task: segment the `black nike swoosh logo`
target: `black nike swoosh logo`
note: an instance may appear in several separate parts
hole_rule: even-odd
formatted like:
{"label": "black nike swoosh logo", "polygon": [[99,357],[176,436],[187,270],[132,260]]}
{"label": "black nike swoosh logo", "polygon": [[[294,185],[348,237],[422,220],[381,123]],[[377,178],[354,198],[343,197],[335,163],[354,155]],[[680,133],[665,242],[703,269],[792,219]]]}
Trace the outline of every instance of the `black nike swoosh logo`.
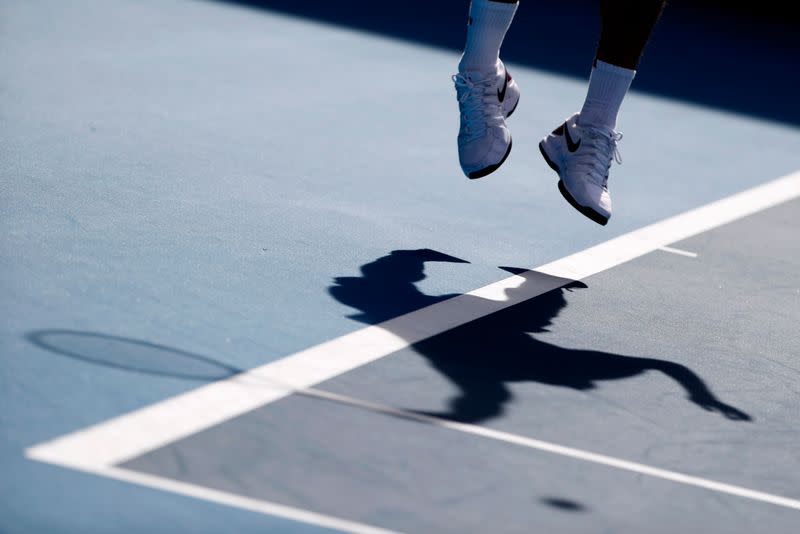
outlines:
{"label": "black nike swoosh logo", "polygon": [[580,139],[575,143],[571,137],[569,131],[569,125],[566,123],[564,123],[564,130],[567,143],[568,150],[571,152],[575,152],[580,147],[581,143]]}
{"label": "black nike swoosh logo", "polygon": [[505,98],[509,80],[511,79],[511,76],[510,76],[507,71],[506,74],[503,87],[497,91],[498,100],[502,103],[503,102]]}

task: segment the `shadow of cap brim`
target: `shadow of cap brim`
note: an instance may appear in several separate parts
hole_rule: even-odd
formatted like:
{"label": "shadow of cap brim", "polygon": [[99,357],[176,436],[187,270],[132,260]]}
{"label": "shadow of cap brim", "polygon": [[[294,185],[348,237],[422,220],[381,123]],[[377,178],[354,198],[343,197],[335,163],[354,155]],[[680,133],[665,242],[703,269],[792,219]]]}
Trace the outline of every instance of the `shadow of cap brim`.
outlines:
{"label": "shadow of cap brim", "polygon": [[413,256],[414,258],[424,262],[438,262],[461,263],[467,264],[470,263],[469,261],[434,250],[425,248],[427,249],[407,250],[400,250],[392,251],[391,255],[397,256],[402,255]]}
{"label": "shadow of cap brim", "polygon": [[517,267],[499,266],[500,269],[515,275],[521,275],[525,273],[530,271],[530,269],[518,268]]}

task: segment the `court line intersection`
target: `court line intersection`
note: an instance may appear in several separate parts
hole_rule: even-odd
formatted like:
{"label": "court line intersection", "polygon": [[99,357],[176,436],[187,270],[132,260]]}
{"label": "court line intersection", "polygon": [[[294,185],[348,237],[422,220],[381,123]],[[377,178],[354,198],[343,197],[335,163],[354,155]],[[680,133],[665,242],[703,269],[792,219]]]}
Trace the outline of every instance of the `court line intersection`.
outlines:
{"label": "court line intersection", "polygon": [[580,280],[657,250],[690,255],[668,245],[800,197],[800,171],[642,228],[542,266],[433,305],[351,333],[237,375],[29,448],[24,453],[31,459],[254,511],[354,533],[377,534],[392,532],[385,529],[228,493],[118,467],[124,462],[293,394],[308,395],[559,455],[780,506],[800,510],[800,500],[793,499],[702,478],[483,427],[439,419],[314,389],[315,385],[379,359],[425,339],[553,290],[572,280]]}

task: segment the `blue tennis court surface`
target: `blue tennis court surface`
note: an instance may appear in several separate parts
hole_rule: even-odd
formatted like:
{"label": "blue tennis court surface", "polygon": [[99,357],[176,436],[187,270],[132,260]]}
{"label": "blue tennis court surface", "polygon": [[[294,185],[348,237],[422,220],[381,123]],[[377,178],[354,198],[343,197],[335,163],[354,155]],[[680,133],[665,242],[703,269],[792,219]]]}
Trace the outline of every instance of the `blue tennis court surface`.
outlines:
{"label": "blue tennis court surface", "polygon": [[[463,178],[456,157],[457,106],[452,85],[466,3],[452,2],[452,43],[423,24],[414,32],[355,14],[351,23],[326,8],[262,2],[80,0],[6,3],[1,7],[2,175],[0,430],[0,532],[14,532],[794,532],[800,518],[800,464],[796,415],[800,406],[800,242],[798,235],[800,118],[792,102],[780,102],[797,87],[796,42],[783,38],[788,27],[758,20],[734,37],[720,24],[707,51],[739,54],[747,81],[690,71],[680,80],[665,52],[676,35],[699,40],[691,9],[665,18],[620,114],[622,164],[611,171],[615,213],[607,228],[590,223],[565,203],[535,145],[581,103],[586,89],[572,48],[538,62],[515,50],[506,63],[523,91],[519,109],[510,121],[515,148],[501,170],[476,182]],[[553,3],[543,5],[538,24],[570,14]],[[755,52],[770,60],[761,88]]]}

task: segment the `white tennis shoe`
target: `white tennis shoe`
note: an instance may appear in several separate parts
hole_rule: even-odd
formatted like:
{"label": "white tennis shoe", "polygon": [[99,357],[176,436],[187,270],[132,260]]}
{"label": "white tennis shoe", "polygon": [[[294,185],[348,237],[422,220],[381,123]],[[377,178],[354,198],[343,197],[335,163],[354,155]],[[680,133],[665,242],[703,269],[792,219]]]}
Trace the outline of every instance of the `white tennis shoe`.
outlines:
{"label": "white tennis shoe", "polygon": [[498,60],[494,71],[487,74],[470,71],[460,72],[452,77],[457,95],[460,113],[460,127],[457,140],[459,159],[463,172],[471,179],[479,178],[487,175],[499,168],[509,155],[512,145],[512,139],[505,121],[515,110],[521,93],[516,82],[507,71],[502,61]]}
{"label": "white tennis shoe", "polygon": [[592,126],[583,127],[579,125],[579,114],[575,113],[543,139],[538,146],[546,162],[559,176],[558,188],[562,195],[574,208],[593,221],[601,225],[607,224],[612,212],[612,203],[608,188],[609,172],[612,160],[621,163],[621,157],[617,147],[618,141],[622,138],[622,134],[612,129]]}

